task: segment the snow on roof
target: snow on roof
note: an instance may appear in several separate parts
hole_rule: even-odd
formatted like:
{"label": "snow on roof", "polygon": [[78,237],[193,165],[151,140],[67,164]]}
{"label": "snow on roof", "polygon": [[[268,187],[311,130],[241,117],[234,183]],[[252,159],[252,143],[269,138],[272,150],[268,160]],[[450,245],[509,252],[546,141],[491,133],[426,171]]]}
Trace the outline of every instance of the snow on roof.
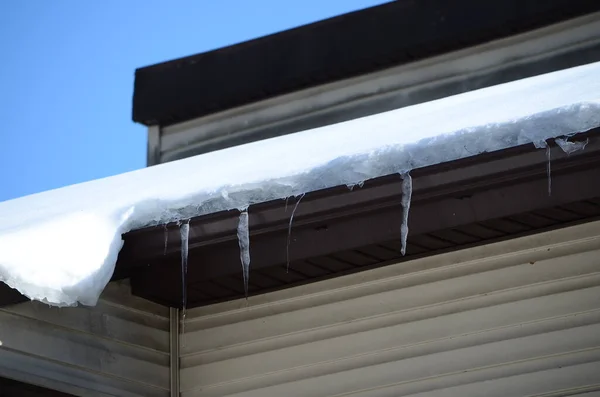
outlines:
{"label": "snow on roof", "polygon": [[94,305],[112,274],[122,242],[121,234],[134,229],[225,210],[248,208],[251,204],[284,198],[339,185],[352,185],[370,179],[529,143],[543,148],[547,139],[583,132],[600,126],[600,63],[595,63],[345,122],[231,148],[132,172],[24,197],[0,203],[0,279],[30,298],[60,306],[81,304]]}

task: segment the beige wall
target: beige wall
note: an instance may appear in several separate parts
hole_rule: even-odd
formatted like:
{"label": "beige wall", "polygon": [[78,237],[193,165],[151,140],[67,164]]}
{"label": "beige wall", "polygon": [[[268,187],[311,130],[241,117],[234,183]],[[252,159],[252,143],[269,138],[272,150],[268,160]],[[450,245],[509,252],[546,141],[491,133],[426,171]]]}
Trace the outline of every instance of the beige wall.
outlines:
{"label": "beige wall", "polygon": [[279,396],[348,396],[375,397],[408,395],[449,396],[566,395],[572,395],[600,389],[600,223],[589,224],[394,265],[261,296],[195,309],[188,312],[181,358],[181,391],[185,397],[232,396],[258,397]]}
{"label": "beige wall", "polygon": [[[232,396],[347,396],[376,397],[410,395],[439,396],[574,395],[600,391],[600,221],[389,266],[241,300],[189,310],[181,345],[180,367],[181,389],[183,397]],[[169,371],[169,309],[132,296],[127,282],[111,283],[95,308],[52,308],[34,301],[0,309],[0,375],[81,396],[170,396]]]}
{"label": "beige wall", "polygon": [[131,396],[160,397],[169,395],[169,309],[132,296],[127,282],[109,283],[96,307],[62,308],[50,307],[38,302],[28,302],[0,309],[0,376],[11,378],[81,396]]}

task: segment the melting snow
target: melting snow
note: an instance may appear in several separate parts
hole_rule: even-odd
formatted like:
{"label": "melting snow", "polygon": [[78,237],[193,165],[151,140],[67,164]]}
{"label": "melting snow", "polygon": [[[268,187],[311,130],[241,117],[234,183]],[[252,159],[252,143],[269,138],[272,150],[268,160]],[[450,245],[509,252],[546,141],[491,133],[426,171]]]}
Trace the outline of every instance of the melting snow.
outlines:
{"label": "melting snow", "polygon": [[340,185],[350,185],[381,176],[407,172],[413,169],[529,143],[539,144],[547,139],[567,136],[600,126],[600,64],[596,63],[446,98],[337,124],[231,148],[91,182],[71,186],[0,203],[0,279],[29,297],[55,305],[94,304],[111,276],[122,243],[121,234],[131,230],[225,210],[246,208],[251,204],[300,195],[308,192]]}

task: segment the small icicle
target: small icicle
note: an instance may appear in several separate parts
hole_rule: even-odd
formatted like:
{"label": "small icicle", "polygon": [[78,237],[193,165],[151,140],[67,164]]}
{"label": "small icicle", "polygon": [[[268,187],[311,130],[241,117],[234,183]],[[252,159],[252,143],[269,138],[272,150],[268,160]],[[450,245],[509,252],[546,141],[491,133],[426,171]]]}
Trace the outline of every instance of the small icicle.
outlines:
{"label": "small icicle", "polygon": [[240,258],[242,266],[243,274],[244,288],[246,299],[248,298],[249,273],[250,261],[250,253],[249,228],[248,211],[249,210],[245,209],[241,211],[238,224],[237,233],[240,251]]}
{"label": "small icicle", "polygon": [[186,309],[187,305],[187,280],[188,262],[189,240],[189,220],[185,221],[180,224],[181,248],[181,264],[182,286],[182,336],[185,332]]}
{"label": "small icicle", "polygon": [[364,185],[364,181],[361,181],[357,183],[346,184],[347,188],[351,191],[353,191],[356,186],[359,186],[357,187],[362,188]]}
{"label": "small icicle", "polygon": [[561,138],[557,138],[555,141],[558,146],[568,155],[581,150],[584,150],[586,146],[589,142],[589,138],[584,141],[572,142],[567,140],[568,138],[565,139]]}
{"label": "small icicle", "polygon": [[166,255],[167,251],[168,241],[169,234],[167,224],[165,224],[163,225],[164,229],[164,250],[163,255]]}
{"label": "small icicle", "polygon": [[551,150],[550,145],[546,145],[547,170],[548,190],[548,195],[551,196],[552,192],[551,171]]}
{"label": "small icicle", "polygon": [[411,201],[412,191],[412,179],[408,171],[401,174],[403,180],[402,185],[402,195],[401,204],[403,208],[402,216],[401,233],[401,252],[403,256],[406,254],[406,250],[408,233],[408,220]]}
{"label": "small icicle", "polygon": [[291,232],[294,215],[297,209],[300,202],[305,195],[304,192],[299,198],[295,205],[290,218],[288,228],[288,235],[286,251],[287,264],[286,271],[289,272],[290,257],[289,252],[291,240]]}

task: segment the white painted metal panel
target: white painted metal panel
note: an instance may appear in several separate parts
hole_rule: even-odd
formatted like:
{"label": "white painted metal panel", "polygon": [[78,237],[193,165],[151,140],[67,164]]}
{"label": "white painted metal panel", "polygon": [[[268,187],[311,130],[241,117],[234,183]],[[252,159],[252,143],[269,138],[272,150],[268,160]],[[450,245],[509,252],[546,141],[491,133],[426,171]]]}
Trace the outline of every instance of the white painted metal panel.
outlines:
{"label": "white painted metal panel", "polygon": [[494,396],[542,395],[546,396],[589,395],[600,390],[600,221],[564,229],[403,263],[242,300],[190,310],[187,314],[185,343],[181,348],[181,390],[183,396],[348,396],[375,397],[412,395],[445,396],[485,395]]}
{"label": "white painted metal panel", "polygon": [[169,309],[130,295],[129,284],[122,282],[109,284],[96,307],[61,308],[51,307],[38,302],[28,302],[0,309],[0,376],[6,377],[81,396],[169,396]]}

